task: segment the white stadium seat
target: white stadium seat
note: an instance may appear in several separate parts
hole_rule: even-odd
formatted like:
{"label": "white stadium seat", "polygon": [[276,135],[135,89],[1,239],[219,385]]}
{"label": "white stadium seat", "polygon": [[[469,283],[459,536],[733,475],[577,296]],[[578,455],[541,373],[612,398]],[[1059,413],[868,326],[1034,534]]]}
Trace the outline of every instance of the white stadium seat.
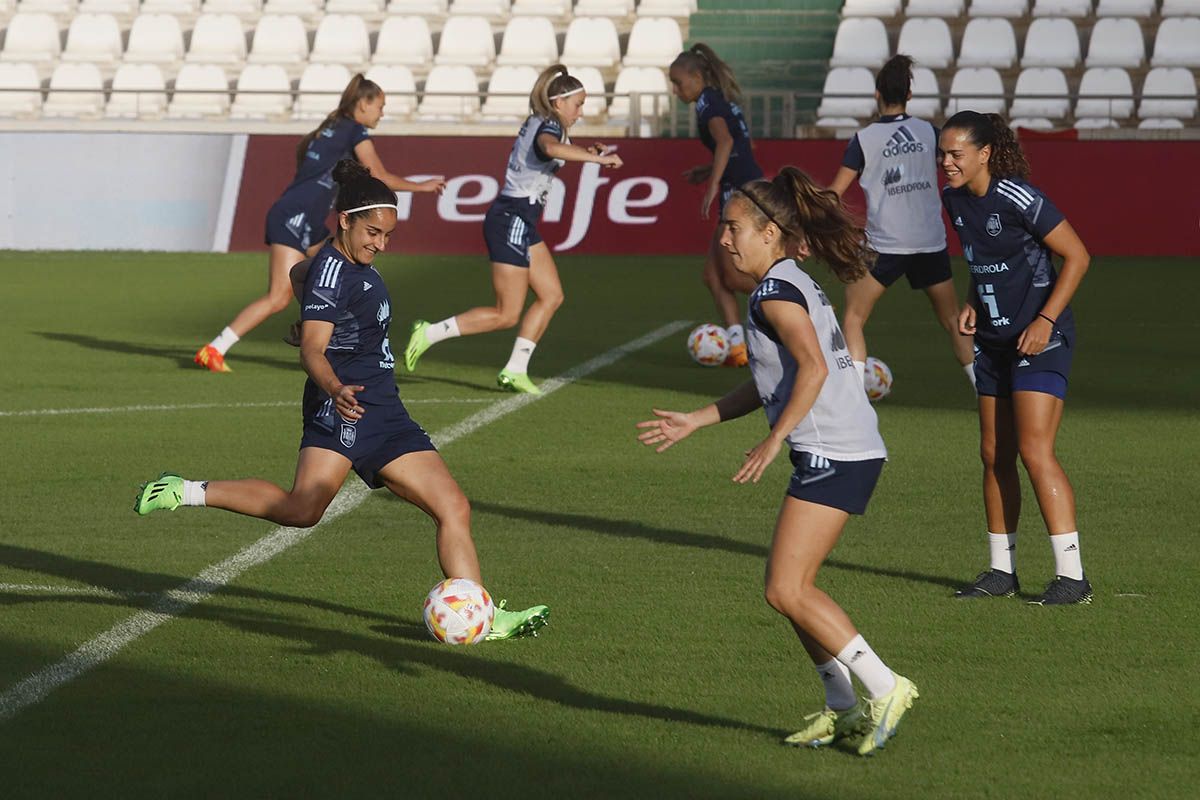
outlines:
{"label": "white stadium seat", "polygon": [[1005,114],[1006,106],[1003,84],[999,72],[993,68],[965,68],[957,71],[952,80],[950,90],[950,99],[945,110],[948,116],[962,110],[972,110],[982,113]]}
{"label": "white stadium seat", "polygon": [[261,15],[263,10],[263,0],[203,0],[201,8],[202,13],[226,13],[235,15],[245,23],[255,23]]}
{"label": "white stadium seat", "polygon": [[875,80],[870,70],[864,67],[839,67],[829,70],[824,81],[821,102],[816,112],[818,117],[852,117],[863,119],[870,117],[877,111],[877,105],[874,98]]}
{"label": "white stadium seat", "polygon": [[18,12],[9,20],[4,39],[4,47],[0,54],[0,61],[17,61],[38,64],[43,69],[48,68],[61,53],[58,25],[50,14]]}
{"label": "white stadium seat", "polygon": [[385,0],[327,0],[324,9],[326,14],[357,15],[369,17],[378,17],[383,15],[385,10]]}
{"label": "white stadium seat", "polygon": [[309,57],[310,63],[343,64],[356,71],[365,69],[370,59],[370,42],[366,24],[362,17],[354,15],[328,14],[321,19],[316,32],[312,50]]}
{"label": "white stadium seat", "polygon": [[387,9],[388,15],[425,15],[433,18],[447,14],[448,0],[390,0]]}
{"label": "white stadium seat", "polygon": [[194,18],[199,13],[200,5],[200,0],[143,0],[140,13],[154,13],[169,14],[186,19]]}
{"label": "white stadium seat", "polygon": [[908,18],[919,17],[937,17],[948,18],[962,16],[964,8],[964,0],[909,0],[904,13]]}
{"label": "white stadium seat", "polygon": [[1028,0],[971,0],[969,11],[970,17],[991,17],[1020,18],[1026,15],[1028,7]]}
{"label": "white stadium seat", "polygon": [[612,20],[607,18],[585,17],[576,17],[571,21],[566,32],[561,61],[568,67],[583,66],[592,66],[603,69],[610,69],[618,64],[620,57],[620,48],[616,28]]}
{"label": "white stadium seat", "polygon": [[1074,125],[1075,129],[1115,129],[1121,127],[1120,123],[1115,120],[1106,118],[1077,118]]}
{"label": "white stadium seat", "polygon": [[103,79],[96,65],[83,63],[60,63],[55,69],[50,81],[48,94],[42,108],[43,117],[97,117],[101,115],[104,105]]}
{"label": "white stadium seat", "polygon": [[1097,17],[1150,17],[1155,10],[1156,0],[1098,0],[1095,12]]}
{"label": "white stadium seat", "polygon": [[380,29],[372,62],[378,65],[403,65],[424,71],[433,63],[432,35],[425,18],[413,16],[389,16],[384,21]]}
{"label": "white stadium seat", "polygon": [[175,119],[190,118],[217,117],[227,115],[230,105],[228,81],[222,68],[216,65],[184,64],[174,82],[174,92],[168,106],[167,117]]}
{"label": "white stadium seat", "polygon": [[884,19],[894,17],[901,10],[901,0],[845,0],[842,10],[843,17],[859,16],[874,17]]}
{"label": "white stadium seat", "polygon": [[392,119],[410,116],[417,108],[417,91],[413,72],[406,66],[397,64],[395,65],[373,65],[364,76],[380,86],[386,96],[384,119]]}
{"label": "white stadium seat", "polygon": [[1151,66],[1179,66],[1196,68],[1200,66],[1200,18],[1177,17],[1164,19],[1159,25],[1155,40]]}
{"label": "white stadium seat", "polygon": [[478,80],[474,72],[468,65],[438,65],[431,70],[425,82],[424,93],[418,107],[418,118],[430,121],[457,121],[463,119],[471,119],[478,115],[480,106]]}
{"label": "white stadium seat", "polygon": [[[680,19],[686,19],[698,10],[697,0],[641,0],[637,6],[636,11],[639,16],[665,16]],[[894,2],[898,8],[900,0],[868,0],[874,2]]]}
{"label": "white stadium seat", "polygon": [[489,20],[483,17],[473,16],[456,16],[448,19],[442,31],[440,42],[434,63],[438,65],[461,65],[475,67],[488,67],[494,62],[496,54],[494,38]]}
{"label": "white stadium seat", "polygon": [[308,39],[304,24],[297,15],[268,15],[263,16],[257,23],[253,36],[251,49],[247,60],[251,63],[276,63],[284,65],[299,65],[308,58]]}
{"label": "white stadium seat", "polygon": [[156,64],[122,64],[117,70],[113,78],[111,86],[112,90],[106,110],[106,116],[112,118],[148,118],[161,117],[167,106],[166,83],[161,69]]}
{"label": "white stadium seat", "polygon": [[1097,21],[1092,31],[1085,66],[1139,67],[1145,59],[1145,46],[1141,29],[1137,20],[1128,18],[1105,18]]}
{"label": "white stadium seat", "polygon": [[1006,69],[1015,64],[1017,53],[1015,33],[1010,20],[1000,18],[992,19],[976,18],[969,21],[964,31],[957,63],[960,66],[985,66]]}
{"label": "white stadium seat", "polygon": [[673,18],[663,18],[640,17],[634,24],[629,37],[623,62],[624,66],[649,66],[667,69],[673,61],[684,49],[682,34],[679,25]]}
{"label": "white stadium seat", "polygon": [[282,115],[288,113],[292,106],[291,83],[286,71],[282,66],[275,64],[249,64],[242,70],[237,80],[236,93],[230,112],[231,119],[263,119]]}
{"label": "white stadium seat", "polygon": [[488,94],[482,108],[482,118],[490,120],[523,120],[528,116],[530,106],[529,97],[539,72],[531,66],[500,66],[493,71],[488,87]]}
{"label": "white stadium seat", "polygon": [[1037,130],[1053,130],[1056,126],[1050,119],[1046,118],[1024,117],[1013,117],[1009,119],[1009,127],[1013,129],[1022,128]]}
{"label": "white stadium seat", "polygon": [[608,101],[603,77],[599,69],[592,67],[575,67],[570,70],[570,74],[580,80],[585,89],[586,95],[583,111],[585,119],[593,120],[604,117],[607,113]]}
{"label": "white stadium seat", "polygon": [[1184,16],[1200,16],[1200,0],[1163,0],[1160,12],[1163,17]]}
{"label": "white stadium seat", "polygon": [[246,37],[242,21],[234,14],[202,14],[197,20],[191,36],[191,44],[185,59],[189,63],[221,64],[240,67],[246,60]]}
{"label": "white stadium seat", "polygon": [[953,62],[953,47],[949,28],[945,20],[937,18],[917,18],[907,20],[901,28],[897,52],[907,54],[914,58],[918,65],[936,69],[945,68]]}
{"label": "white stadium seat", "polygon": [[263,11],[268,15],[293,15],[310,20],[314,19],[321,13],[323,6],[322,0],[266,0]]}
{"label": "white stadium seat", "polygon": [[1127,119],[1133,112],[1133,91],[1131,79],[1127,71],[1120,68],[1093,68],[1087,70],[1082,77],[1078,91],[1079,98],[1074,111],[1076,118]]}
{"label": "white stadium seat", "polygon": [[1138,129],[1145,130],[1179,130],[1185,127],[1183,120],[1172,118],[1148,118],[1143,120],[1138,124]]}
{"label": "white stadium seat", "polygon": [[1025,69],[1020,74],[1015,85],[1013,102],[1009,110],[1009,117],[1042,117],[1059,120],[1068,114],[1070,105],[1068,84],[1064,72],[1057,68],[1045,68],[1039,67]]}
{"label": "white stadium seat", "polygon": [[36,114],[42,106],[41,83],[37,69],[31,63],[0,63],[0,117],[10,117]]}
{"label": "white stadium seat", "polygon": [[1033,20],[1027,31],[1021,65],[1025,67],[1050,67],[1073,68],[1079,64],[1081,57],[1080,39],[1074,21],[1062,18],[1039,18]]}
{"label": "white stadium seat", "polygon": [[62,54],[63,61],[87,62],[96,64],[113,65],[119,61],[123,51],[121,32],[116,17],[110,14],[79,13],[72,20],[68,30],[66,46]]}
{"label": "white stadium seat", "polygon": [[536,16],[519,16],[511,18],[505,27],[500,52],[495,60],[498,65],[525,65],[545,67],[558,61],[558,48],[554,27],[549,18]]}
{"label": "white stadium seat", "polygon": [[908,114],[929,119],[938,115],[941,111],[942,101],[936,75],[931,69],[923,67],[914,67],[911,91],[913,95],[907,106]]}
{"label": "white stadium seat", "polygon": [[76,0],[18,0],[16,7],[18,13],[42,13],[62,18],[69,18],[76,11]]}
{"label": "white stadium seat", "polygon": [[1059,17],[1080,18],[1088,16],[1091,12],[1092,0],[1034,0],[1034,6],[1031,13],[1034,18],[1045,17]]}
{"label": "white stadium seat", "polygon": [[120,20],[128,22],[139,13],[140,0],[81,0],[77,10],[81,13],[104,14],[111,14]]}
{"label": "white stadium seat", "polygon": [[671,97],[666,76],[662,69],[650,67],[624,67],[618,75],[614,89],[614,97],[608,109],[609,120],[630,119],[632,111],[632,99],[628,93],[635,92],[639,94],[638,109],[643,120],[666,114],[669,110]]}
{"label": "white stadium seat", "polygon": [[541,16],[556,20],[562,20],[570,17],[572,10],[572,0],[513,0],[511,11],[512,16]]}
{"label": "white stadium seat", "polygon": [[1143,85],[1141,102],[1138,108],[1138,118],[1165,117],[1191,120],[1197,113],[1197,91],[1195,78],[1190,70],[1180,67],[1158,67],[1150,70],[1147,74]]}
{"label": "white stadium seat", "polygon": [[577,17],[585,16],[625,17],[634,14],[634,0],[577,0],[574,12]]}
{"label": "white stadium seat", "polygon": [[874,18],[848,18],[841,21],[836,31],[830,63],[830,67],[841,67],[860,66],[877,68],[887,60],[889,53],[887,33],[882,20]]}
{"label": "white stadium seat", "polygon": [[511,3],[510,0],[452,0],[449,9],[449,14],[482,16],[494,19],[500,19],[508,16]]}
{"label": "white stadium seat", "polygon": [[299,80],[298,95],[293,108],[293,118],[300,120],[318,120],[324,118],[337,107],[342,93],[352,77],[350,71],[342,64],[309,64],[304,70]]}
{"label": "white stadium seat", "polygon": [[178,18],[169,14],[141,14],[133,21],[124,58],[125,63],[155,63],[170,69],[177,67],[183,59],[184,53],[183,35]]}

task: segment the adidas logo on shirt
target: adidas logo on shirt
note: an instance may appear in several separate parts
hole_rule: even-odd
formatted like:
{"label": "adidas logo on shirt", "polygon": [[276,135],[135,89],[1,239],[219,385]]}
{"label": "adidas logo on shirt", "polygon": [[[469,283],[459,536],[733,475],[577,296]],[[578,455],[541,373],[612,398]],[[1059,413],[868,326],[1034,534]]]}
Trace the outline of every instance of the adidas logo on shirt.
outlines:
{"label": "adidas logo on shirt", "polygon": [[373,285],[366,281],[363,281],[363,291],[369,291],[372,287]]}
{"label": "adidas logo on shirt", "polygon": [[901,125],[889,139],[882,153],[884,158],[890,158],[894,156],[911,153],[921,153],[925,151],[925,145],[916,139],[906,126]]}

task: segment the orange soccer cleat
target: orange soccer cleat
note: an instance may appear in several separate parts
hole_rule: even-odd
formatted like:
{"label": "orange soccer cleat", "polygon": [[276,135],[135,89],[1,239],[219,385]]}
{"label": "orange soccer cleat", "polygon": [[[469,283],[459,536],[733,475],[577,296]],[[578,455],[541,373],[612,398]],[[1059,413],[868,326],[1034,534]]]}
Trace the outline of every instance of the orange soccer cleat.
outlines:
{"label": "orange soccer cleat", "polygon": [[213,372],[223,372],[225,373],[233,371],[225,363],[224,356],[214,347],[210,344],[202,347],[195,355],[193,361],[197,364]]}
{"label": "orange soccer cleat", "polygon": [[728,354],[723,362],[723,366],[728,367],[744,367],[748,365],[748,356],[746,344],[742,343],[731,346]]}

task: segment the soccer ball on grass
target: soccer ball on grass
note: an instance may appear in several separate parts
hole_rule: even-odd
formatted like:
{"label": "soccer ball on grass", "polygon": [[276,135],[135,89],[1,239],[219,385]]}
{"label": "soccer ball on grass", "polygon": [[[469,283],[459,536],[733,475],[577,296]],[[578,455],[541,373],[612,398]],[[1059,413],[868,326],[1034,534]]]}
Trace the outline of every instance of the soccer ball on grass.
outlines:
{"label": "soccer ball on grass", "polygon": [[484,587],[471,580],[463,578],[449,578],[433,587],[424,601],[423,617],[430,634],[438,641],[448,644],[475,644],[484,640],[490,631],[495,611],[495,607],[491,597]]}

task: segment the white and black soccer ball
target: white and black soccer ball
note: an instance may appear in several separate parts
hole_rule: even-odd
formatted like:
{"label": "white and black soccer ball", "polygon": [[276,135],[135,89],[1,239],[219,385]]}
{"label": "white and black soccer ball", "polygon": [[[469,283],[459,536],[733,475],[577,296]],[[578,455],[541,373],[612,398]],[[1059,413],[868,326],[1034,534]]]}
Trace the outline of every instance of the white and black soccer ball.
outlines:
{"label": "white and black soccer ball", "polygon": [[868,357],[865,362],[864,385],[868,399],[872,402],[877,402],[885,397],[890,393],[893,382],[892,372],[883,361],[874,357]]}
{"label": "white and black soccer ball", "polygon": [[687,339],[687,345],[688,353],[695,362],[703,366],[718,366],[722,364],[729,353],[730,347],[728,335],[724,328],[710,323],[704,323],[692,330]]}

